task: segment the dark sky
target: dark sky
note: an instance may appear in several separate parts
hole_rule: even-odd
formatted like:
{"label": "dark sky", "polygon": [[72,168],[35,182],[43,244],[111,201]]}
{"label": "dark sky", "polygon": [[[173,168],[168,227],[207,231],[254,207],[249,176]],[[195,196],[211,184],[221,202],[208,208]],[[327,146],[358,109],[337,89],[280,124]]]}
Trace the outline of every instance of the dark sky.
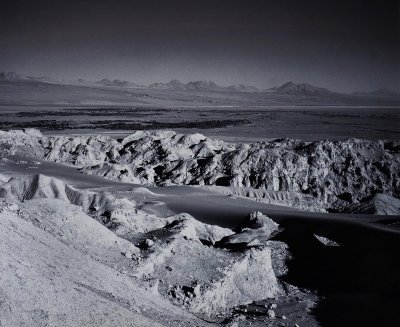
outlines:
{"label": "dark sky", "polygon": [[307,82],[341,91],[371,90],[383,87],[400,90],[400,1],[339,0],[311,1],[291,1],[277,0],[271,1],[175,0],[126,0],[30,1],[12,0],[2,6],[0,14],[0,70],[70,79],[75,78],[99,79],[104,77],[124,79],[144,84],[176,78],[185,82],[203,79],[212,80],[222,85],[244,83],[266,88],[291,80],[295,82]]}

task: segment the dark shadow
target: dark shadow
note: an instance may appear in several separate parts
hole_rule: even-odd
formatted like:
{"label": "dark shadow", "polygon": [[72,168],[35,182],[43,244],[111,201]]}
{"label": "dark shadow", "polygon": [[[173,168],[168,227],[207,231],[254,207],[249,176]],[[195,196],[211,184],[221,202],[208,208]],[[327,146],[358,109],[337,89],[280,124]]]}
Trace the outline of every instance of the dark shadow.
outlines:
{"label": "dark shadow", "polygon": [[215,181],[215,185],[218,186],[230,186],[231,177],[229,176],[222,176],[224,177],[220,177]]}
{"label": "dark shadow", "polygon": [[[285,230],[275,238],[288,244],[293,257],[288,263],[289,273],[284,277],[285,281],[299,287],[314,290],[322,299],[313,310],[313,313],[322,326],[400,326],[400,240],[399,236],[386,232],[348,224],[336,226],[334,229],[324,228],[322,223],[310,224],[292,220],[284,222]],[[330,236],[334,241],[339,242],[341,246],[325,246],[315,238],[314,233],[324,236]]]}

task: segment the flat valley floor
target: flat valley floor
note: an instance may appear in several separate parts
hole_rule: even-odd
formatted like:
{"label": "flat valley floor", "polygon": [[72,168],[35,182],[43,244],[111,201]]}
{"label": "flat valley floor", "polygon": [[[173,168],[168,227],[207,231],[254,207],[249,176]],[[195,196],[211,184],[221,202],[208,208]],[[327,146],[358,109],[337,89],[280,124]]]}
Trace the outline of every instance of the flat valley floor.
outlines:
{"label": "flat valley floor", "polygon": [[0,106],[0,129],[13,129],[33,127],[41,129],[45,133],[52,134],[56,133],[67,134],[87,134],[91,133],[113,135],[117,137],[129,134],[135,130],[172,129],[182,133],[201,133],[209,137],[229,141],[245,143],[270,140],[280,138],[300,139],[306,141],[314,141],[326,139],[333,140],[343,140],[349,138],[356,138],[378,140],[400,140],[400,108],[392,107],[360,107],[338,106],[260,106],[248,107],[244,106],[188,107],[173,107],[169,108],[145,106],[140,107],[130,106],[123,107],[113,106]]}

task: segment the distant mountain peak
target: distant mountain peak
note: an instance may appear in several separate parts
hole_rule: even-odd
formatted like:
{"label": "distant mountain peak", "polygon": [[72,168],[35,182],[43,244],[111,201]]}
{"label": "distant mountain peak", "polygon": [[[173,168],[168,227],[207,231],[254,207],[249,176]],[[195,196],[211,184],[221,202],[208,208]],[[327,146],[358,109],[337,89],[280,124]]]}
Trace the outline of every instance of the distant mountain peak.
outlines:
{"label": "distant mountain peak", "polygon": [[179,89],[184,87],[186,85],[180,81],[176,79],[174,79],[169,82],[165,84],[172,88],[179,88]]}
{"label": "distant mountain peak", "polygon": [[296,85],[293,81],[289,81],[285,83],[280,86],[279,88],[283,88]]}
{"label": "distant mountain peak", "polygon": [[118,79],[114,79],[112,80],[108,78],[104,78],[99,81],[96,82],[96,84],[104,86],[115,87],[133,87],[137,86],[136,84],[131,82]]}
{"label": "distant mountain peak", "polygon": [[335,94],[335,93],[327,89],[320,87],[314,86],[310,84],[306,83],[303,83],[297,84],[291,81],[285,83],[278,87],[274,87],[268,91],[273,91],[280,94],[292,95],[303,96],[319,96],[330,95]]}
{"label": "distant mountain peak", "polygon": [[172,89],[181,90],[185,88],[185,84],[180,81],[176,79],[174,79],[166,83],[159,82],[149,85],[149,88],[156,89]]}
{"label": "distant mountain peak", "polygon": [[186,84],[186,88],[190,90],[198,91],[205,90],[213,91],[216,90],[222,90],[223,88],[219,86],[215,83],[212,81],[201,80],[197,81],[192,81]]}
{"label": "distant mountain peak", "polygon": [[15,72],[0,72],[0,80],[7,81],[19,81],[30,80],[30,78],[26,76],[19,74],[18,74]]}
{"label": "distant mountain peak", "polygon": [[219,86],[215,83],[211,81],[202,80],[198,81],[192,81],[186,84],[185,84],[180,81],[176,79],[174,79],[169,82],[165,83],[157,82],[159,83],[154,83],[149,86],[149,88],[155,89],[159,89],[182,90],[193,91],[214,90],[222,90],[223,88]]}
{"label": "distant mountain peak", "polygon": [[191,81],[185,84],[180,81],[176,79],[174,79],[167,83],[162,83],[160,82],[151,84],[148,88],[155,89],[173,90],[196,91],[221,91],[228,92],[226,91],[241,92],[259,92],[260,90],[254,86],[252,86],[241,84],[235,85],[231,85],[227,87],[220,86],[214,82],[207,80],[203,80]]}

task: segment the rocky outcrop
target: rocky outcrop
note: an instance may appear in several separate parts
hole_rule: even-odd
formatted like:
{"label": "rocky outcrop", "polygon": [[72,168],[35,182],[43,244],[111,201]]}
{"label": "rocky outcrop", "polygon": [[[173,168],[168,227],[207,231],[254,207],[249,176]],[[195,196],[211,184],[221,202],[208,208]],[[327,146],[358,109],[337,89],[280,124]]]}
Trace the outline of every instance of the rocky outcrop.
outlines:
{"label": "rocky outcrop", "polygon": [[212,186],[202,187],[213,192],[215,192],[233,197],[242,197],[251,199],[255,201],[270,204],[289,207],[305,211],[314,212],[326,212],[326,204],[323,199],[317,198],[311,195],[300,192],[282,191],[269,191],[261,189],[257,189],[250,187],[234,187]]}
{"label": "rocky outcrop", "polygon": [[146,214],[136,209],[135,201],[124,198],[119,199],[107,191],[96,192],[78,189],[58,179],[40,174],[36,175],[12,178],[7,182],[0,185],[0,198],[4,198],[10,200],[23,202],[35,199],[54,199],[79,206],[88,214],[94,217],[108,227],[116,232],[117,234],[122,235],[131,228],[132,223],[129,218],[133,215],[144,215]]}
{"label": "rocky outcrop", "polygon": [[221,271],[222,275],[204,288],[200,297],[198,297],[190,304],[192,311],[206,313],[222,311],[242,303],[249,303],[259,300],[276,297],[280,292],[276,277],[273,271],[271,261],[271,250],[267,247],[257,249],[252,249],[245,253],[245,255],[235,261]]}
{"label": "rocky outcrop", "polygon": [[[0,322],[2,326],[110,326],[110,322],[119,326],[165,326],[190,325],[207,326],[210,325],[178,307],[172,305],[169,301],[158,294],[148,291],[141,281],[131,275],[132,256],[141,251],[128,241],[119,237],[96,221],[88,216],[78,207],[57,199],[35,199],[20,203],[11,202],[0,198],[0,250],[1,254],[0,267]],[[130,258],[125,253],[132,253]]]}
{"label": "rocky outcrop", "polygon": [[279,225],[271,219],[264,215],[260,212],[252,212],[246,221],[243,227],[235,234],[226,236],[219,241],[217,245],[221,247],[232,248],[248,247],[257,246],[264,244],[278,232]]}
{"label": "rocky outcrop", "polygon": [[378,194],[366,198],[359,203],[343,205],[343,204],[336,206],[335,205],[329,210],[332,212],[353,213],[358,214],[366,214],[389,215],[400,215],[400,199],[395,198],[385,194]]}
{"label": "rocky outcrop", "polygon": [[209,185],[253,188],[273,192],[287,192],[307,195],[325,204],[328,209],[333,203],[346,204],[357,203],[368,197],[377,193],[383,193],[395,197],[400,197],[400,157],[399,144],[391,142],[350,139],[345,141],[323,141],[308,143],[297,140],[281,139],[270,142],[261,142],[250,144],[237,144],[209,139],[200,134],[183,135],[170,131],[140,131],[119,140],[104,136],[76,137],[56,136],[50,137],[26,135],[22,132],[12,134],[2,133],[0,142],[10,144],[9,137],[18,136],[18,144],[25,143],[20,140],[25,138],[27,145],[36,149],[35,153],[42,153],[43,159],[72,164],[80,168],[84,173],[99,175],[112,179],[149,185]]}
{"label": "rocky outcrop", "polygon": [[[277,296],[283,291],[275,275],[274,268],[280,276],[287,252],[285,248],[273,243],[243,244],[240,251],[227,251],[222,245],[226,243],[220,241],[237,234],[230,229],[202,223],[187,214],[180,214],[164,218],[157,217],[137,209],[134,201],[117,197],[110,193],[77,189],[57,179],[41,175],[36,175],[11,179],[0,186],[0,218],[13,210],[18,218],[33,224],[36,228],[94,260],[102,263],[108,267],[129,276],[133,276],[144,283],[143,289],[159,296],[167,297],[174,303],[194,313],[209,316],[224,312],[237,305]],[[246,226],[253,237],[243,230],[237,233],[240,240],[258,237],[262,241],[268,239],[277,226],[271,219],[258,213],[251,214]]]}

